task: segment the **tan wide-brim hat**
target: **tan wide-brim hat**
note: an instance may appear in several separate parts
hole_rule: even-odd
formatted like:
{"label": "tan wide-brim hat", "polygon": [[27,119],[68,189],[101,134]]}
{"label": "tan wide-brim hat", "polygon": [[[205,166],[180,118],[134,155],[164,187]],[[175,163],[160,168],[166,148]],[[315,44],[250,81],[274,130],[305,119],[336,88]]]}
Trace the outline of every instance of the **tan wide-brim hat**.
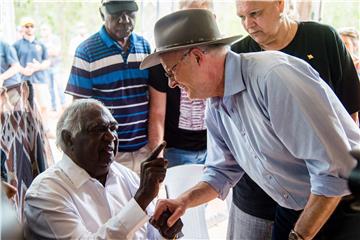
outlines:
{"label": "tan wide-brim hat", "polygon": [[142,62],[139,69],[144,69],[160,64],[160,55],[164,53],[181,49],[199,46],[213,45],[217,44],[222,45],[227,45],[232,43],[241,38],[241,35],[226,37],[221,36],[220,32],[216,23],[215,15],[210,11],[203,9],[190,9],[186,10],[181,10],[170,14],[158,20],[155,25],[154,32],[155,42],[156,48],[154,53],[147,56]]}

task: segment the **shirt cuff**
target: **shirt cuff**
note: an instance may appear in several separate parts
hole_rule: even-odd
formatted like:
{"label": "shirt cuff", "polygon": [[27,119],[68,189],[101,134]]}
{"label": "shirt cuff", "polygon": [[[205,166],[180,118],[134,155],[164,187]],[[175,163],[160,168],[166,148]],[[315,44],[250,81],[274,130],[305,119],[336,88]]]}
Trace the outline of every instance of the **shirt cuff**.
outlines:
{"label": "shirt cuff", "polygon": [[133,197],[124,207],[116,217],[116,221],[120,222],[120,228],[122,228],[122,232],[127,233],[127,238],[131,238],[131,237],[134,233],[136,231],[144,225],[149,219],[147,215],[139,205]]}
{"label": "shirt cuff", "polygon": [[201,181],[205,182],[211,185],[219,195],[218,196],[220,199],[225,200],[230,190],[238,181],[242,176],[244,174],[237,176],[236,180],[232,186],[232,184],[228,178],[221,173],[211,169],[209,166],[205,168],[204,174],[201,179]]}
{"label": "shirt cuff", "polygon": [[350,193],[348,186],[347,180],[345,179],[338,178],[331,176],[312,176],[311,179],[311,191],[313,194],[326,196],[328,197],[349,195]]}

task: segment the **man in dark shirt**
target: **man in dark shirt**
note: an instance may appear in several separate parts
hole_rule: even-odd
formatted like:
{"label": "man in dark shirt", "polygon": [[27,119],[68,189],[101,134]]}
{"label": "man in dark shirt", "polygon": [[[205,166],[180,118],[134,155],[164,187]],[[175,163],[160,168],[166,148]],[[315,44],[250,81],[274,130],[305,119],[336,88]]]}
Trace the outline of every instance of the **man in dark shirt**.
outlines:
{"label": "man in dark shirt", "polygon": [[18,59],[15,51],[13,47],[7,43],[1,40],[0,41],[0,87],[4,86],[5,87],[16,84],[20,82],[20,78],[18,74],[20,67]]}
{"label": "man in dark shirt", "polygon": [[[25,17],[21,19],[20,24],[24,32],[23,38],[15,42],[14,45],[20,64],[24,68],[28,68],[32,70],[32,74],[28,75],[22,73],[21,80],[25,81],[26,80],[30,81],[33,85],[34,89],[34,93],[35,99],[39,105],[41,114],[42,114],[44,118],[47,114],[49,102],[50,97],[48,89],[48,79],[47,70],[50,65],[50,61],[48,59],[48,54],[47,49],[43,43],[36,39],[36,25],[35,20],[29,17]],[[44,127],[48,130],[48,126]]]}
{"label": "man in dark shirt", "polygon": [[[291,20],[284,15],[284,1],[263,1],[259,2],[251,1],[237,0],[237,14],[240,18],[245,29],[249,34],[249,36],[232,45],[232,50],[239,53],[264,51],[271,50],[278,50],[288,54],[302,59],[310,64],[314,69],[318,71],[321,77],[333,90],[348,112],[357,123],[358,119],[358,112],[360,109],[360,85],[355,68],[350,56],[335,29],[326,25],[313,22],[298,22]],[[233,211],[230,212],[228,235],[230,239],[270,239],[275,212],[277,208],[281,208],[245,173],[233,190]],[[249,235],[241,235],[245,233],[249,233]],[[248,229],[253,229],[253,231],[248,231]]]}

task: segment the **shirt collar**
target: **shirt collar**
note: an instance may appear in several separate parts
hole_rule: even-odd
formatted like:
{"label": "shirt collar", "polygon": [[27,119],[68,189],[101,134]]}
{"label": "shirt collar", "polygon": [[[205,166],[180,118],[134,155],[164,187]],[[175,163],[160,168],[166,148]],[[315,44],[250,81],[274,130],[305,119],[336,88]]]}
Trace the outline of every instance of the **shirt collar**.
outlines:
{"label": "shirt collar", "polygon": [[90,175],[82,168],[77,165],[73,160],[64,153],[61,161],[59,162],[58,162],[57,166],[62,169],[64,173],[65,173],[76,188],[80,188],[84,183],[91,179]]}
{"label": "shirt collar", "polygon": [[225,66],[225,76],[224,97],[233,95],[246,89],[243,79],[242,70],[241,56],[240,55],[233,52],[234,51],[229,51],[226,57]]}
{"label": "shirt collar", "polygon": [[[106,30],[105,26],[102,26],[99,32],[100,36],[100,37],[107,46],[107,47],[111,47],[112,45],[116,45],[122,49],[122,47],[113,39],[110,36]],[[135,39],[134,39],[135,37],[133,33],[131,33],[128,40],[130,41],[129,49],[131,48],[132,44],[133,43]]]}
{"label": "shirt collar", "polygon": [[36,38],[35,37],[33,41],[29,41],[29,40],[23,37],[23,41],[36,44],[38,42]]}
{"label": "shirt collar", "polygon": [[[57,163],[57,166],[62,169],[65,174],[66,175],[67,175],[70,180],[74,185],[77,189],[79,188],[85,183],[90,180],[97,181],[99,181],[98,180],[91,177],[84,169],[79,166],[68,156],[64,153],[62,159],[62,160]],[[110,176],[114,176],[114,173],[113,164],[111,164],[109,170],[107,177],[108,180]]]}
{"label": "shirt collar", "polygon": [[228,103],[230,100],[231,96],[235,94],[245,90],[246,88],[244,82],[242,73],[242,69],[241,56],[237,54],[230,50],[227,55],[225,60],[225,64],[224,89],[224,96],[222,97],[214,97],[210,99],[210,103],[213,107],[218,108],[221,100]]}

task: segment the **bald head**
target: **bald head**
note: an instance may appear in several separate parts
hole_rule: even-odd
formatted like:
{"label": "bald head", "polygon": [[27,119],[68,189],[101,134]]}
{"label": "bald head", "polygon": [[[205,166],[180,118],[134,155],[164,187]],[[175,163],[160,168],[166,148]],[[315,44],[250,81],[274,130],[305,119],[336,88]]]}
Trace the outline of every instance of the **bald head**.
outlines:
{"label": "bald head", "polygon": [[213,1],[211,0],[180,0],[179,3],[179,9],[206,9],[212,11],[213,11]]}

